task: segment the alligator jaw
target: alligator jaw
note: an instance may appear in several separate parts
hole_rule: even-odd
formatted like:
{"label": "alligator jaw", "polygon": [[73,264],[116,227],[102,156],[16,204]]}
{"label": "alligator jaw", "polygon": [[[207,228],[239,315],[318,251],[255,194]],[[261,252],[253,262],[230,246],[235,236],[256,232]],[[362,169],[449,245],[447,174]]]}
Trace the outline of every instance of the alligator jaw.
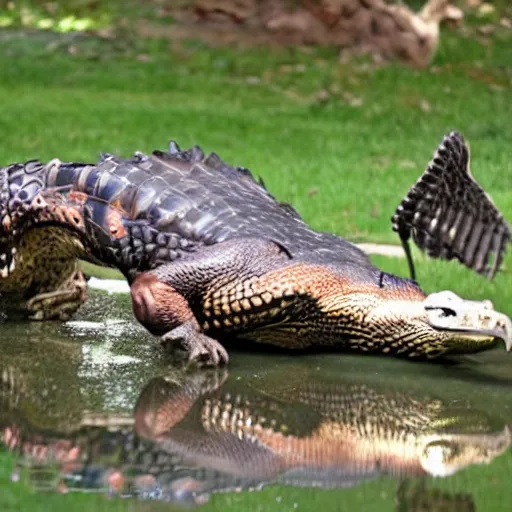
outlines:
{"label": "alligator jaw", "polygon": [[467,336],[500,338],[504,341],[507,351],[512,350],[512,322],[508,315],[495,311],[490,301],[475,301],[465,300],[450,291],[442,291],[428,296],[423,303],[428,316],[428,323],[435,329],[460,333]]}

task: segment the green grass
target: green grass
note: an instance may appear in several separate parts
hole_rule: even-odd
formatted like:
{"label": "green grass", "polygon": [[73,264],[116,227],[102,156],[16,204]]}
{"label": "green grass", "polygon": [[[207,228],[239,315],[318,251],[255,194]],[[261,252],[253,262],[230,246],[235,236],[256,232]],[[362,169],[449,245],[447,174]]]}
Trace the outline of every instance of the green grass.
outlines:
{"label": "green grass", "polygon": [[[95,160],[101,151],[128,153],[165,146],[169,138],[175,138],[183,145],[199,144],[208,150],[216,150],[225,160],[252,168],[282,200],[291,201],[314,227],[343,234],[354,240],[397,241],[388,221],[400,199],[420,174],[443,135],[454,127],[462,131],[472,144],[474,173],[506,214],[512,214],[512,167],[507,141],[512,140],[509,50],[505,43],[485,48],[473,41],[460,41],[448,33],[436,62],[440,72],[414,71],[395,65],[368,71],[364,61],[359,65],[340,65],[334,51],[320,50],[309,56],[297,50],[254,50],[241,54],[226,50],[208,50],[198,43],[172,54],[162,42],[134,53],[148,54],[152,62],[142,62],[100,48],[86,59],[79,54],[75,57],[45,52],[43,43],[34,48],[12,43],[12,56],[0,56],[2,104],[0,161],[7,162],[31,157]],[[341,91],[325,102],[315,99],[319,90],[330,89]],[[351,106],[342,99],[349,94],[362,100],[362,106]],[[427,101],[432,110],[426,113],[421,108],[422,101]],[[304,72],[288,71],[299,63]],[[251,86],[252,77],[262,80]]]}
{"label": "green grass", "polygon": [[[315,228],[335,232],[355,241],[396,242],[389,220],[397,204],[424,168],[444,133],[456,127],[469,139],[473,152],[473,173],[493,197],[507,219],[512,220],[512,159],[510,154],[512,97],[512,36],[499,30],[488,45],[446,32],[432,69],[416,71],[393,64],[376,68],[364,58],[341,64],[333,50],[256,49],[236,52],[226,49],[212,50],[195,41],[172,51],[166,42],[102,42],[41,34],[19,36],[14,32],[0,33],[0,96],[2,100],[0,122],[0,162],[4,164],[31,158],[95,161],[101,151],[122,153],[165,147],[171,137],[184,146],[197,144],[219,153],[228,162],[250,167],[280,199],[292,202]],[[510,257],[504,270],[492,284],[453,263],[437,262],[418,256],[419,280],[427,291],[450,288],[467,297],[492,299],[498,307],[512,316],[512,283]],[[1,455],[1,510],[130,510],[131,504],[88,496],[77,498],[35,494],[7,483],[10,458]],[[471,468],[445,483],[434,484],[474,489],[479,509],[496,510],[510,489],[503,482],[510,469],[510,456],[505,456],[484,474],[482,468]],[[349,490],[332,491],[349,510],[377,508],[395,491],[396,482],[381,479]],[[276,500],[282,489],[271,488],[260,493],[215,497],[207,510],[264,510],[284,510]],[[384,269],[405,275],[405,261],[383,258],[374,258]],[[286,510],[292,510],[294,502],[307,503],[309,490],[293,490]],[[315,507],[329,509],[332,494],[311,494]]]}
{"label": "green grass", "polygon": [[[498,31],[488,45],[444,31],[440,50],[431,68],[420,72],[398,65],[372,66],[367,59],[354,60],[349,64],[340,63],[334,50],[256,49],[236,52],[226,49],[211,49],[193,41],[173,51],[165,41],[109,42],[34,34],[28,37],[6,31],[2,37],[0,94],[2,98],[0,161],[4,163],[31,158],[54,158],[94,161],[101,150],[129,154],[137,149],[146,151],[165,146],[171,137],[184,146],[199,144],[220,154],[226,161],[250,167],[280,199],[292,202],[315,228],[335,232],[355,241],[399,242],[390,228],[390,216],[407,190],[422,172],[443,135],[453,128],[460,130],[471,143],[473,172],[508,218],[512,219],[512,164],[509,148],[512,132],[510,120],[512,78],[510,32]],[[420,281],[429,290],[441,284],[476,296],[484,292],[507,308],[510,277],[506,268],[493,285],[455,265],[433,263],[421,261]],[[327,100],[319,99],[319,91],[331,91]],[[402,275],[406,267],[399,263]]]}

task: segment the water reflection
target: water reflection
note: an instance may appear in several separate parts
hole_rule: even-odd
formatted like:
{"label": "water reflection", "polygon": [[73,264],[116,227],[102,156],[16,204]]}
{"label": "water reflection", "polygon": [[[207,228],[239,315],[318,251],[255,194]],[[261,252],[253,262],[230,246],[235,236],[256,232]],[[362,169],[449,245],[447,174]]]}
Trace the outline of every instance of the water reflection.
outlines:
{"label": "water reflection", "polygon": [[470,493],[447,493],[434,488],[427,488],[423,479],[416,484],[411,484],[410,480],[404,480],[398,488],[396,498],[397,508],[397,512],[425,512],[429,511],[436,512],[473,512],[477,509]]}
{"label": "water reflection", "polygon": [[[44,353],[47,360],[37,363],[19,353],[5,353],[1,363],[0,412],[0,433],[3,444],[18,457],[18,469],[27,468],[31,484],[37,489],[64,492],[86,489],[129,497],[170,501],[193,505],[205,502],[213,492],[258,489],[271,484],[320,488],[344,488],[385,474],[397,478],[396,506],[398,510],[474,510],[471,494],[451,495],[427,488],[420,478],[427,475],[449,476],[471,465],[488,463],[505,452],[511,443],[511,434],[505,422],[493,414],[494,408],[477,407],[447,399],[434,398],[394,387],[356,382],[350,378],[331,375],[320,366],[310,370],[290,364],[281,366],[278,377],[250,378],[243,370],[217,370],[188,373],[167,371],[165,375],[152,378],[136,392],[130,407],[109,408],[100,400],[90,400],[93,387],[84,385],[83,352],[80,344],[66,345],[46,343]],[[60,358],[67,362],[60,367],[58,378],[52,370]]]}

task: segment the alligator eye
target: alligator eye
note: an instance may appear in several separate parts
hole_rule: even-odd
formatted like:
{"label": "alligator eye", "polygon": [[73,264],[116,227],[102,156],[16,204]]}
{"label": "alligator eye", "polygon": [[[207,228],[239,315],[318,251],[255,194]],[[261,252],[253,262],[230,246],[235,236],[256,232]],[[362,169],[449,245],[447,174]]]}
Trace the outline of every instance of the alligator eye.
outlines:
{"label": "alligator eye", "polygon": [[44,208],[44,207],[48,206],[45,200],[39,195],[37,195],[33,200],[32,204],[38,207]]}

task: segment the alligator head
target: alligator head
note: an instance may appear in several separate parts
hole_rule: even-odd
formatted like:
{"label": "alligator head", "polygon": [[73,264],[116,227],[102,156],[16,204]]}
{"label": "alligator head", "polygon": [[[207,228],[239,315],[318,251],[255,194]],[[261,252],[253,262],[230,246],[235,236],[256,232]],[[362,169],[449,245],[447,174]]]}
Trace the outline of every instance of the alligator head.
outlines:
{"label": "alligator head", "polygon": [[38,161],[30,161],[24,164],[14,164],[0,170],[0,247],[4,250],[0,254],[1,276],[5,279],[16,270],[18,264],[26,263],[30,258],[30,252],[26,251],[26,254],[18,255],[18,249],[23,246],[22,241],[36,229],[60,228],[62,235],[57,241],[66,241],[77,250],[83,250],[83,245],[80,240],[85,233],[85,225],[83,217],[79,211],[67,202],[58,191],[46,189],[47,177],[57,162],[53,161],[45,165]]}
{"label": "alligator head", "polygon": [[24,310],[30,299],[39,296],[43,300],[67,302],[71,309],[60,307],[50,313],[38,314],[35,318],[57,317],[65,320],[85,299],[85,283],[78,269],[78,257],[86,253],[86,246],[92,243],[82,204],[64,189],[46,187],[49,177],[59,169],[60,161],[54,160],[46,164],[36,161],[30,161],[23,164],[14,164],[0,169],[0,294],[7,294],[8,302],[2,309]]}

